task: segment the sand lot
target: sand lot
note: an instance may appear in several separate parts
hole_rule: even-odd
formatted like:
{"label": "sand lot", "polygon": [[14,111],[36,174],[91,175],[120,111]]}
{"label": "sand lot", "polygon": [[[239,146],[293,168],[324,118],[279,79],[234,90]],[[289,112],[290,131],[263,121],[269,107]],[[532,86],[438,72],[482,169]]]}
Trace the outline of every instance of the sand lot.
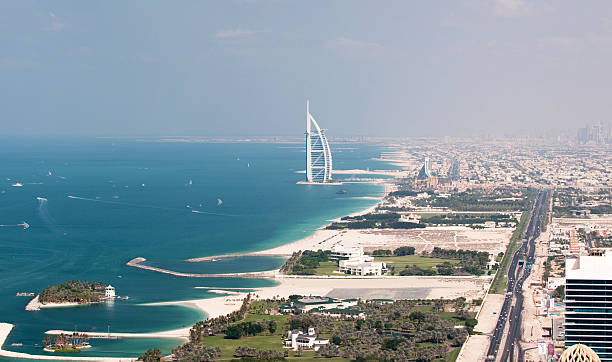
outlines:
{"label": "sand lot", "polygon": [[430,251],[435,247],[447,249],[459,249],[481,251],[487,251],[494,254],[504,251],[514,229],[509,228],[482,229],[476,230],[465,227],[454,226],[452,227],[431,227],[424,229],[413,229],[409,230],[387,229],[345,230],[341,231],[333,230],[318,230],[311,236],[276,248],[254,253],[256,255],[289,255],[296,250],[307,250],[330,249],[337,244],[345,247],[360,246],[369,251],[376,249],[392,249],[402,246],[414,246],[418,254],[424,250]]}

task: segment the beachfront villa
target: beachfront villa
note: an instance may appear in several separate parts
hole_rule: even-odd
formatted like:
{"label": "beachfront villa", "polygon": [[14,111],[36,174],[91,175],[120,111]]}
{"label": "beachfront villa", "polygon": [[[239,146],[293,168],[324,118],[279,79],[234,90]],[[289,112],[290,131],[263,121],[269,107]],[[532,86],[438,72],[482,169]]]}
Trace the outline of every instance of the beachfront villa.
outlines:
{"label": "beachfront villa", "polygon": [[296,329],[288,331],[287,338],[284,342],[284,348],[290,348],[294,350],[306,350],[311,349],[317,351],[321,346],[329,344],[329,340],[322,338],[317,338],[314,327],[308,327],[308,333],[304,333]]}
{"label": "beachfront villa", "polygon": [[373,257],[364,254],[363,248],[359,247],[346,248],[339,246],[334,246],[331,251],[330,258],[332,260],[338,260],[339,269],[338,271],[345,274],[365,276],[370,275],[375,275],[379,276],[384,274],[387,270],[385,262],[375,262]]}
{"label": "beachfront villa", "polygon": [[116,298],[115,289],[112,285],[108,285],[105,289],[105,293],[104,298],[109,298],[107,299]]}
{"label": "beachfront villa", "polygon": [[316,314],[326,315],[334,318],[345,319],[366,319],[366,314],[362,311],[357,309],[347,308],[333,308],[327,309],[316,310],[312,312]]}
{"label": "beachfront villa", "polygon": [[320,310],[339,308],[346,308],[355,306],[359,303],[357,299],[336,299],[327,297],[313,296],[306,296],[298,299],[295,299],[284,305],[279,308],[280,313],[287,314],[296,314],[305,313],[314,310],[322,311]]}
{"label": "beachfront villa", "polygon": [[339,271],[346,274],[364,276],[380,276],[384,274],[387,270],[386,263],[382,262],[375,262],[372,256],[365,255],[358,258],[352,258],[348,260],[339,260]]}
{"label": "beachfront villa", "polygon": [[364,256],[363,248],[359,247],[352,247],[346,248],[342,246],[334,245],[331,250],[330,260],[346,260],[359,258]]}

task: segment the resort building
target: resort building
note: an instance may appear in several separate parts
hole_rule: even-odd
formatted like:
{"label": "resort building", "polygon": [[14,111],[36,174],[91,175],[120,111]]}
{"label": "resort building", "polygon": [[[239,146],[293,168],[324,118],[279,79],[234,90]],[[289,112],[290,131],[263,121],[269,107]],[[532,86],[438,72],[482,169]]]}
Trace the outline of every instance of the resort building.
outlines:
{"label": "resort building", "polygon": [[332,156],[324,130],[321,129],[316,121],[309,111],[309,101],[307,101],[307,118],[306,141],[306,177],[308,182],[315,183],[325,183],[332,182]]}
{"label": "resort building", "polygon": [[323,310],[337,308],[346,308],[354,306],[358,304],[358,299],[345,299],[343,300],[326,297],[314,296],[304,296],[306,297],[301,297],[281,306],[279,309],[280,313],[287,314],[296,314],[305,313],[314,310]]}
{"label": "resort building", "polygon": [[373,257],[365,255],[358,258],[352,258],[348,260],[339,260],[339,271],[343,273],[353,275],[368,276],[370,275],[375,276],[379,276],[384,274],[387,270],[386,263],[382,262],[374,262]]}
{"label": "resort building", "polygon": [[331,250],[330,259],[338,261],[339,270],[338,271],[342,273],[354,275],[383,275],[386,271],[386,264],[381,262],[375,262],[373,256],[365,255],[362,247],[357,247],[345,248],[341,246],[334,246]]}
{"label": "resort building", "polygon": [[112,285],[108,285],[105,289],[105,298],[116,298],[115,289]]}
{"label": "resort building", "polygon": [[602,361],[612,361],[612,249],[593,249],[590,255],[581,255],[575,258],[566,258],[565,330],[565,346],[572,346],[580,343],[591,348],[598,354]]}
{"label": "resort building", "polygon": [[364,256],[363,248],[359,247],[355,247],[347,248],[340,246],[332,246],[330,257],[331,260],[346,260],[360,258]]}
{"label": "resort building", "polygon": [[317,338],[314,327],[308,327],[308,333],[304,333],[296,329],[288,331],[287,338],[284,343],[284,348],[290,348],[294,350],[308,350],[310,349],[316,351],[323,345],[328,345],[330,340],[322,338]]}
{"label": "resort building", "polygon": [[367,315],[363,311],[355,309],[347,308],[332,308],[330,309],[314,310],[313,313],[318,314],[326,315],[331,317],[345,319],[365,319]]}

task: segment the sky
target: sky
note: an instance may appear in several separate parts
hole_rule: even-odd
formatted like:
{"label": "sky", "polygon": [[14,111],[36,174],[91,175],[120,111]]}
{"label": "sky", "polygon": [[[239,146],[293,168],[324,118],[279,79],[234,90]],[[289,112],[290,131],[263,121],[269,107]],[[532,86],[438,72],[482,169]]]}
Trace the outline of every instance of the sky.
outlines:
{"label": "sky", "polygon": [[0,135],[174,136],[224,136],[273,135],[302,137],[305,126],[305,102],[310,98],[311,112],[330,136],[463,136],[486,132],[498,135],[575,129],[595,120],[611,120],[612,50],[612,2],[497,0],[415,1],[282,1],[278,0],[160,1],[0,1]]}

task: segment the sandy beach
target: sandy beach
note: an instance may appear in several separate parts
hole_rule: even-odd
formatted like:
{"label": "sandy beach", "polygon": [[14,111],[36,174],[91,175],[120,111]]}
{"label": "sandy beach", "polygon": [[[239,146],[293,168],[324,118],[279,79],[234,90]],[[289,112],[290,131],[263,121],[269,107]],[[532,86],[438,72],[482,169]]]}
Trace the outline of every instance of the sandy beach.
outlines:
{"label": "sandy beach", "polygon": [[86,304],[72,303],[40,303],[39,299],[39,295],[36,295],[25,307],[26,312],[27,311],[37,311],[43,308],[51,308],[72,307],[81,305],[85,305]]}
{"label": "sandy beach", "polygon": [[[256,299],[286,298],[291,294],[326,296],[344,299],[354,298],[369,299],[437,299],[441,298],[452,299],[465,296],[468,300],[483,298],[491,281],[490,277],[486,276],[482,277],[466,276],[456,277],[391,276],[373,277],[341,277],[283,276],[277,276],[278,285],[271,287],[253,289],[250,293]],[[230,295],[204,299],[150,303],[142,304],[153,306],[178,305],[197,309],[205,313],[210,318],[228,314],[240,308],[248,292],[236,292],[229,288],[225,290],[216,286],[214,292],[219,293],[226,292]],[[182,337],[187,329],[162,332],[165,337]],[[139,334],[129,334],[134,337]]]}
{"label": "sandy beach", "polygon": [[[491,277],[487,276],[476,277],[472,276],[460,277],[388,276],[368,277],[346,276],[305,276],[281,275],[276,271],[253,273],[201,274],[182,273],[141,264],[147,260],[139,257],[128,261],[127,266],[184,277],[205,277],[222,276],[272,278],[279,282],[277,286],[245,290],[237,288],[209,287],[197,287],[219,295],[218,297],[190,300],[141,304],[147,306],[176,305],[196,309],[206,314],[209,319],[228,314],[239,309],[249,291],[255,299],[286,298],[291,294],[325,296],[342,299],[355,298],[366,299],[450,299],[464,297],[470,300],[484,297],[491,282]],[[322,227],[309,236],[293,242],[265,250],[250,253],[210,256],[188,259],[189,262],[211,261],[215,259],[245,256],[291,256],[294,252],[302,250],[328,250],[337,245],[348,247],[363,247],[366,251],[381,248],[391,249],[401,246],[415,246],[417,252],[433,249],[434,245],[445,248],[476,250],[486,250],[493,253],[506,248],[512,229],[502,229],[472,230],[464,227],[440,227],[427,229],[399,230],[370,229],[362,230],[327,230]],[[111,337],[132,338],[174,338],[187,340],[190,328],[172,330],[150,333],[110,333]],[[364,210],[351,214],[353,216],[373,212],[377,204]],[[45,334],[69,333],[71,331],[51,330]],[[106,333],[88,333],[93,336],[108,337]],[[393,185],[385,184],[385,195],[389,192]]]}

